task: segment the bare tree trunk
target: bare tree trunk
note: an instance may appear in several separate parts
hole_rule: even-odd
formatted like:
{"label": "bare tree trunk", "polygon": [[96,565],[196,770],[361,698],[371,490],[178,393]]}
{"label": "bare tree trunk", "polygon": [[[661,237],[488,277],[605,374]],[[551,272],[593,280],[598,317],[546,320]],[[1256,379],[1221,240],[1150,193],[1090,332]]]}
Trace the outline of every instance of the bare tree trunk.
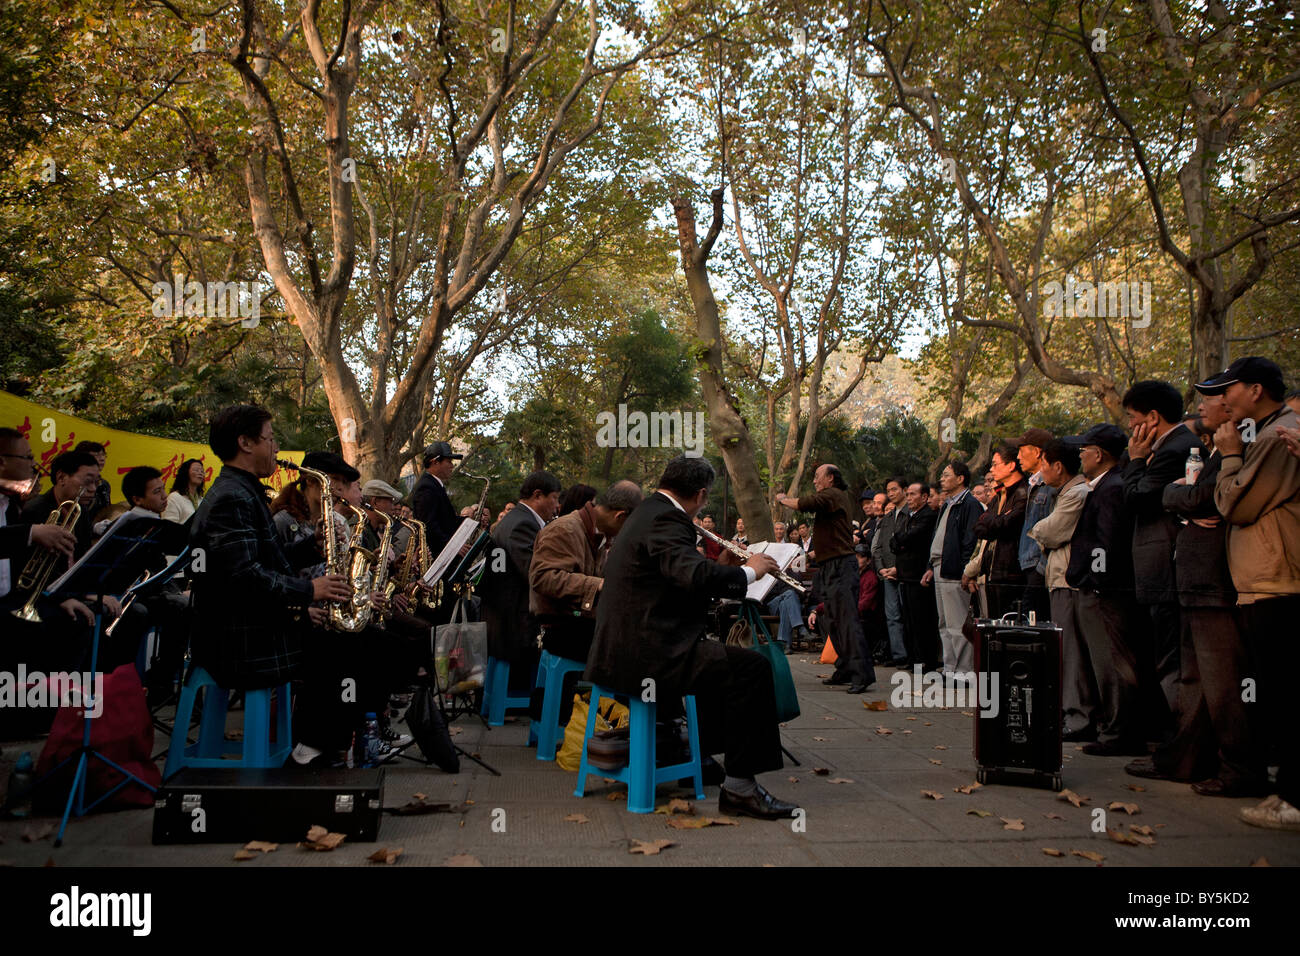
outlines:
{"label": "bare tree trunk", "polygon": [[722,365],[722,336],[717,302],[712,289],[707,269],[707,260],[723,224],[723,187],[712,191],[712,221],[703,245],[698,245],[695,210],[689,198],[674,197],[672,203],[677,220],[683,271],[696,315],[698,336],[702,344],[697,355],[700,382],[708,410],[711,435],[720,449],[732,483],[732,491],[751,540],[771,540],[773,536],[772,522],[756,465],[755,451],[749,430],[727,388]]}

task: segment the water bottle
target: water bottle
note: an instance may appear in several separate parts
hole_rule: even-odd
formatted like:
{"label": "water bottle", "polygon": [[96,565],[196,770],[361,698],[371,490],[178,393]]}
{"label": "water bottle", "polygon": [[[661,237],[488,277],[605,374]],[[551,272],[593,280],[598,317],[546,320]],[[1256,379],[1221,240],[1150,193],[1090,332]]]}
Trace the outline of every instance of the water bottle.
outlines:
{"label": "water bottle", "polygon": [[1203,468],[1203,462],[1199,447],[1193,447],[1190,451],[1186,464],[1185,471],[1185,479],[1187,485],[1194,485]]}
{"label": "water bottle", "polygon": [[31,795],[35,780],[33,759],[30,752],[23,752],[19,758],[9,777],[5,808],[15,818],[26,818],[30,815]]}
{"label": "water bottle", "polygon": [[375,712],[368,712],[365,717],[365,725],[364,748],[365,757],[363,767],[377,767],[380,754],[381,739],[379,735],[378,719]]}

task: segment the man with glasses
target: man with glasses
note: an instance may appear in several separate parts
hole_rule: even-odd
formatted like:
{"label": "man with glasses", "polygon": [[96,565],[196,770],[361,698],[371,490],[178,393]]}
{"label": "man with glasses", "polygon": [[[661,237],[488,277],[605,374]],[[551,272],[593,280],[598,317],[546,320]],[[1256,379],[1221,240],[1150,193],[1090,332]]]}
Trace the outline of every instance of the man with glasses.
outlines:
{"label": "man with glasses", "polygon": [[191,542],[195,553],[193,658],[224,688],[261,688],[275,686],[300,675],[303,659],[302,633],[308,622],[308,605],[315,601],[342,601],[351,597],[345,576],[327,573],[309,580],[297,576],[282,552],[260,481],[274,474],[279,447],[273,433],[270,412],[258,406],[240,405],[221,410],[211,422],[209,444],[224,465],[191,522]]}

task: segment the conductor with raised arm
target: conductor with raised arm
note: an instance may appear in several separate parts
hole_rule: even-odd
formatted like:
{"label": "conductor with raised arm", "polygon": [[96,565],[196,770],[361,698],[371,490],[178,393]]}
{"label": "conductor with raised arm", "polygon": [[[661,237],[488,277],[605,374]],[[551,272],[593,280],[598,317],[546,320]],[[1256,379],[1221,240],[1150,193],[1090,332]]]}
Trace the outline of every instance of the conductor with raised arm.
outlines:
{"label": "conductor with raised arm", "polygon": [[796,807],[775,798],[756,782],[756,775],[783,767],[772,674],[768,661],[754,651],[705,640],[705,618],[710,598],[743,598],[749,583],[779,567],[771,557],[757,553],[740,568],[707,559],[696,550],[693,518],[706,503],[714,477],[713,467],[703,458],[681,456],[668,462],[656,492],[630,513],[607,560],[586,678],[620,693],[640,694],[651,685],[659,702],[687,694],[695,695],[700,719],[702,752],[724,752],[726,775],[718,801],[721,813],[769,819],[790,818]]}
{"label": "conductor with raised arm", "polygon": [[[821,464],[814,473],[814,493],[800,498],[778,494],[777,501],[782,505],[815,514],[813,537],[827,616],[830,621],[832,640],[836,650],[847,662],[850,694],[862,694],[875,682],[875,673],[857,609],[860,581],[852,536],[852,517],[855,507],[839,469],[834,464]],[[838,683],[833,677],[825,683]]]}

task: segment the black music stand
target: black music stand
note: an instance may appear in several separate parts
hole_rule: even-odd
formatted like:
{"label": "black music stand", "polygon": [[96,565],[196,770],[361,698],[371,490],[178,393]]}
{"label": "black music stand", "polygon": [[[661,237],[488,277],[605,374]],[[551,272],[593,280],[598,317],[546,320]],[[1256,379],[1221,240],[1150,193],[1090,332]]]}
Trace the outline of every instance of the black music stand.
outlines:
{"label": "black music stand", "polygon": [[[168,564],[166,554],[188,551],[188,532],[182,525],[156,518],[127,514],[122,516],[80,560],[44,593],[53,600],[84,595],[95,615],[91,650],[90,673],[96,674],[105,596],[125,593],[150,565]],[[94,699],[93,691],[83,691],[83,744],[35,783],[39,787],[75,759],[76,769],[54,847],[60,847],[71,815],[83,816],[122,787],[132,782],[154,793],[156,789],[90,746]],[[85,801],[89,761],[93,756],[123,775],[124,779],[87,805]]]}

